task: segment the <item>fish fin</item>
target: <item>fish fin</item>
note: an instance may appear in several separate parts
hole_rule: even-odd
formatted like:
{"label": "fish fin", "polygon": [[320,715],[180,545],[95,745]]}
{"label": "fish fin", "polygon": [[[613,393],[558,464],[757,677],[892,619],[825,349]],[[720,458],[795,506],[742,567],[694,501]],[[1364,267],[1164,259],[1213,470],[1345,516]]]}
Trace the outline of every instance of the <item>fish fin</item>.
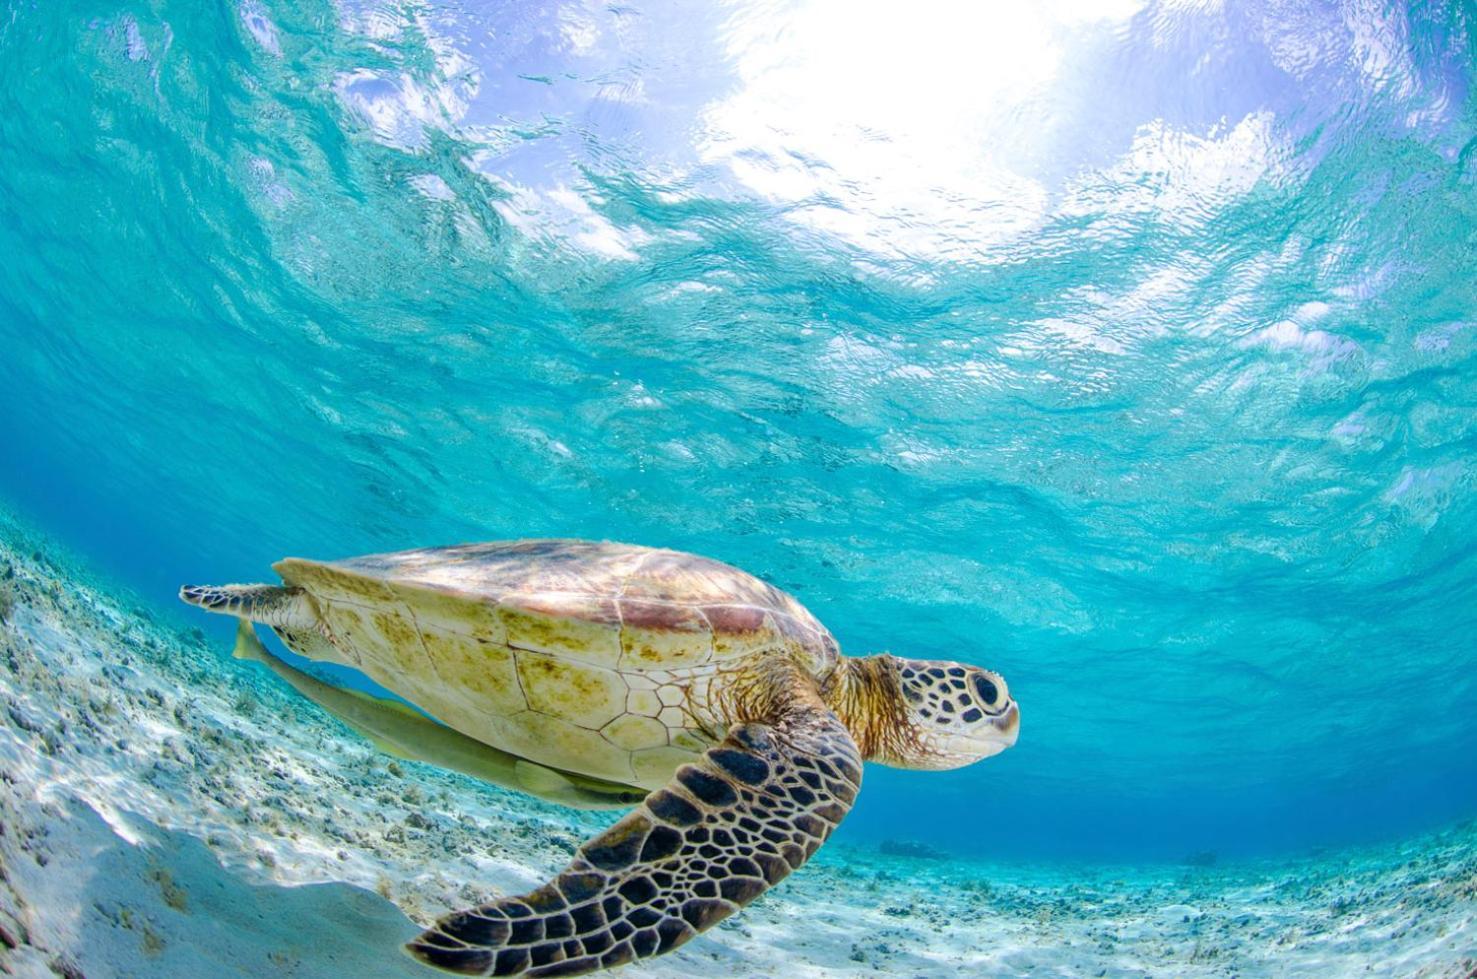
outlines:
{"label": "fish fin", "polygon": [[251,661],[264,662],[267,654],[249,619],[239,618],[235,642],[232,652],[233,658]]}

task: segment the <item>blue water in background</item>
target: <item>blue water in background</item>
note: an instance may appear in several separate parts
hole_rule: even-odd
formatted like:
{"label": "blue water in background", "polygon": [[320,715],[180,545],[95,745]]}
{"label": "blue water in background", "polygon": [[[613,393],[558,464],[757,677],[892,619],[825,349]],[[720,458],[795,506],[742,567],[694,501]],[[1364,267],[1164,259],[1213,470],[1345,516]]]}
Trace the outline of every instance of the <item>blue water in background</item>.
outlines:
{"label": "blue water in background", "polygon": [[902,837],[994,856],[1128,860],[1271,853],[1403,834],[1477,813],[1477,303],[1477,167],[1473,19],[1460,5],[1118,2],[1003,12],[990,5],[705,4],[5,2],[0,13],[0,497],[155,603],[159,614],[209,630],[226,657],[231,625],[174,606],[181,581],[263,580],[281,555],[328,557],[468,540],[547,535],[609,538],[692,550],[734,563],[797,594],[850,651],[961,658],[1003,671],[1024,711],[1020,744],[997,759],[947,775],[870,770],[864,800],[842,830],[852,840]]}

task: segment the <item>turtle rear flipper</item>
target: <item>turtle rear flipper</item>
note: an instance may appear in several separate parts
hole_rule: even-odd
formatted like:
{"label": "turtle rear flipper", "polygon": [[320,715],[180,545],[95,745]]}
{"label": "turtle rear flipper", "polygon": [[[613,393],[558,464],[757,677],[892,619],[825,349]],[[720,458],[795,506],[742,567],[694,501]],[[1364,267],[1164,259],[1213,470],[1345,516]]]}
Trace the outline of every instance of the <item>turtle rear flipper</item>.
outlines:
{"label": "turtle rear flipper", "polygon": [[182,601],[211,612],[230,615],[271,626],[292,630],[319,630],[320,619],[305,591],[301,588],[258,584],[232,584],[216,586],[187,585],[180,588],[179,596]]}
{"label": "turtle rear flipper", "polygon": [[815,852],[849,810],[861,783],[861,757],[847,730],[831,711],[806,703],[792,708],[771,723],[746,723],[733,728],[725,741],[694,763],[680,767],[669,785],[652,793],[640,807],[582,847],[576,859],[552,881],[531,893],[448,915],[406,947],[410,953],[425,963],[464,974],[500,976],[574,976],[660,954],[681,944],[735,912],[797,868]]}

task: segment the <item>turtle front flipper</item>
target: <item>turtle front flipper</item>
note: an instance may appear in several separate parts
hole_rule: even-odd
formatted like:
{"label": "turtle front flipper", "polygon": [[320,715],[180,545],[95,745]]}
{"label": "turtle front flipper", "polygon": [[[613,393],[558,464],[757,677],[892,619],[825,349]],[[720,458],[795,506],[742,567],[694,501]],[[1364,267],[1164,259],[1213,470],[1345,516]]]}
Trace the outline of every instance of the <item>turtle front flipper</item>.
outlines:
{"label": "turtle front flipper", "polygon": [[574,861],[552,881],[533,892],[448,915],[406,947],[412,955],[431,965],[463,974],[501,976],[573,976],[667,952],[740,909],[798,867],[816,851],[849,810],[860,787],[862,765],[856,744],[834,713],[809,703],[800,703],[769,723],[745,723],[732,729],[725,741],[695,763],[681,766],[670,783],[605,832],[585,843]]}

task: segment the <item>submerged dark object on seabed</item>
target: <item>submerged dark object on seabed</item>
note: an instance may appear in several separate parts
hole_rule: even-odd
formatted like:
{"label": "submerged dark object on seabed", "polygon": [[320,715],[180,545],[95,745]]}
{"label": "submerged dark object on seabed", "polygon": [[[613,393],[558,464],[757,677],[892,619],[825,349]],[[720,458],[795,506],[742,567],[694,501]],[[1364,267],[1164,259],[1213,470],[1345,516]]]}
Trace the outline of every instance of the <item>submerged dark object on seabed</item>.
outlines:
{"label": "submerged dark object on seabed", "polygon": [[897,840],[889,839],[883,841],[879,847],[879,852],[886,856],[931,860],[943,860],[949,858],[949,854],[945,851],[917,841]]}
{"label": "submerged dark object on seabed", "polygon": [[1182,863],[1188,866],[1206,868],[1214,866],[1218,863],[1218,854],[1210,849],[1203,851],[1198,851],[1188,854],[1183,858]]}
{"label": "submerged dark object on seabed", "polygon": [[[807,860],[848,812],[860,787],[863,760],[924,770],[956,768],[993,755],[1016,743],[1020,713],[1000,675],[965,664],[891,656],[845,657],[828,631],[792,597],[735,568],[695,555],[620,544],[571,540],[532,540],[416,550],[327,563],[287,558],[275,565],[284,585],[185,586],[179,594],[192,605],[270,626],[292,650],[313,659],[355,667],[456,732],[506,754],[549,780],[567,780],[587,792],[650,793],[630,814],[582,846],[572,864],[534,892],[449,915],[407,947],[423,962],[461,973],[506,976],[576,975],[666,952],[741,908]],[[402,729],[361,717],[365,730]]]}

